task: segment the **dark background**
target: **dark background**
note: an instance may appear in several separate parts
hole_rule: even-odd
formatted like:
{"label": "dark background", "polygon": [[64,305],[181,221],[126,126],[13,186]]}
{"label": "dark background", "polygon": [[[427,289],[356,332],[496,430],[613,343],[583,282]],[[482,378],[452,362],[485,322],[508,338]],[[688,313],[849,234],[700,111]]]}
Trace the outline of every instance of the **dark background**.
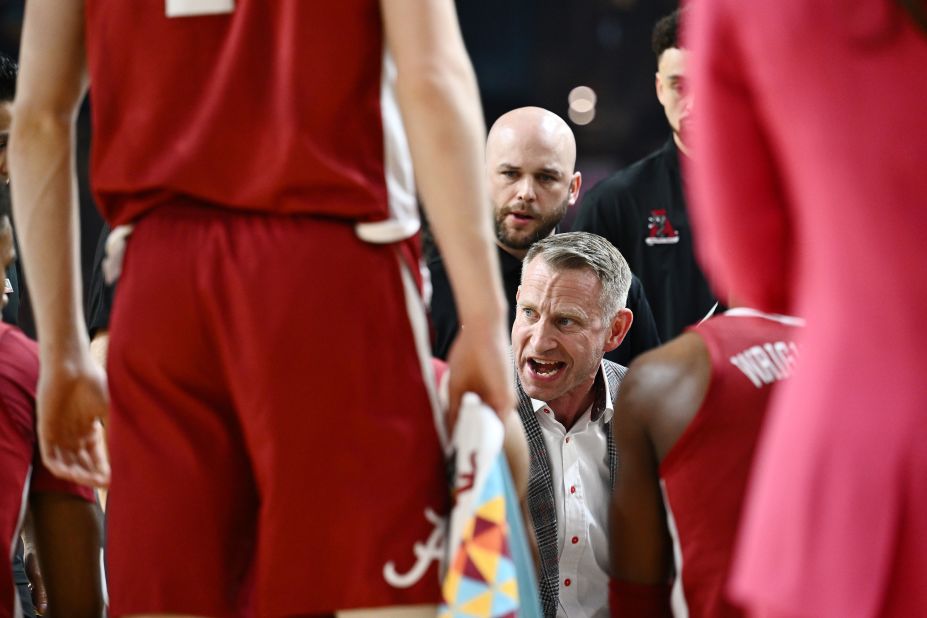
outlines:
{"label": "dark background", "polygon": [[[656,149],[668,136],[668,127],[654,92],[655,59],[650,49],[650,34],[655,21],[679,6],[675,0],[458,0],[457,4],[463,34],[479,79],[487,125],[507,110],[526,105],[542,106],[567,118],[569,91],[580,84],[591,87],[598,95],[594,121],[584,126],[572,125],[578,142],[578,169],[584,174],[584,190],[592,187],[598,180]],[[88,279],[101,223],[87,186],[87,152],[90,131],[85,106],[79,131],[82,154],[78,161],[81,175],[82,251],[85,283]],[[17,58],[24,0],[0,0],[0,51]]]}

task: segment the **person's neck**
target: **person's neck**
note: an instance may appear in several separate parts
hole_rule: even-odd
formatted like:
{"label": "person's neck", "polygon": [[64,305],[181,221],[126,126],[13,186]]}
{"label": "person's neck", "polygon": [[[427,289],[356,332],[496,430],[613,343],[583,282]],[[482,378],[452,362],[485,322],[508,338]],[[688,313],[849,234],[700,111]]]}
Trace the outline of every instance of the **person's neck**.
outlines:
{"label": "person's neck", "polygon": [[691,156],[688,147],[684,143],[681,138],[678,132],[674,132],[673,137],[674,141],[679,152],[683,154],[688,157]]}
{"label": "person's neck", "polygon": [[595,399],[595,391],[594,386],[595,376],[588,383],[574,390],[582,394],[581,395],[569,393],[553,401],[546,402],[552,410],[557,421],[568,431],[572,428],[579,419],[592,405]]}
{"label": "person's neck", "polygon": [[495,244],[504,251],[520,261],[523,260],[529,249],[516,249],[508,246],[504,244],[497,239]]}

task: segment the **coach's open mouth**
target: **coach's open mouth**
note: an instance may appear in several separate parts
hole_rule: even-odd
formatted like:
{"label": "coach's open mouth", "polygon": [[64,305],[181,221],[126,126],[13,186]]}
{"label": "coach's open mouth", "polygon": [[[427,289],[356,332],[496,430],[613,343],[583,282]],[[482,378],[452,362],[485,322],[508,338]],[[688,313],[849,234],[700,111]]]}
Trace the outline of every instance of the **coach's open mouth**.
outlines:
{"label": "coach's open mouth", "polygon": [[529,358],[528,363],[529,367],[533,373],[539,376],[547,378],[555,375],[564,367],[566,363],[559,361],[551,361],[533,358]]}

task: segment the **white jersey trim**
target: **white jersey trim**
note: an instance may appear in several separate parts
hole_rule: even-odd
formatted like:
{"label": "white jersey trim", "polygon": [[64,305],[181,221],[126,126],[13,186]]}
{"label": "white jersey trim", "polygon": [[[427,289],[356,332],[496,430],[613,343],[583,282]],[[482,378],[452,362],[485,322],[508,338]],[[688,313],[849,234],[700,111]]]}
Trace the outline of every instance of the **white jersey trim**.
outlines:
{"label": "white jersey trim", "polygon": [[436,430],[445,456],[450,456],[452,451],[443,408],[440,404],[440,400],[431,358],[428,323],[425,306],[421,295],[413,277],[407,265],[401,260],[397,260],[401,273],[403,284],[406,308],[411,328],[423,378],[431,406]]}
{"label": "white jersey trim", "polygon": [[797,317],[779,314],[766,313],[761,311],[746,307],[737,307],[726,310],[723,315],[734,317],[756,317],[775,321],[790,326],[801,327],[805,327],[805,319]]}
{"label": "white jersey trim", "polygon": [[668,527],[672,541],[675,566],[675,578],[671,594],[671,610],[674,618],[689,618],[689,612],[683,585],[683,559],[681,547],[681,542],[664,481],[660,479],[660,485],[665,507]]}
{"label": "white jersey trim", "polygon": [[384,47],[381,75],[380,109],[384,146],[384,169],[388,200],[389,216],[386,220],[356,224],[355,229],[358,237],[367,242],[382,244],[394,243],[411,237],[419,231],[420,225],[411,156],[398,102],[395,88],[397,71],[389,51]]}

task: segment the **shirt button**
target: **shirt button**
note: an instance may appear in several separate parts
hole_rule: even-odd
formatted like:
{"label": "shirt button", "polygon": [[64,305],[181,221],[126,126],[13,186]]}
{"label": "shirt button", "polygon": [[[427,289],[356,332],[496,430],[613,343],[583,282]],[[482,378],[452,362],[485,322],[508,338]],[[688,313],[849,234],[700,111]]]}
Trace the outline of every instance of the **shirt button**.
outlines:
{"label": "shirt button", "polygon": [[544,413],[546,414],[550,414],[550,410],[548,408],[544,408]]}
{"label": "shirt button", "polygon": [[565,442],[568,443],[570,442],[570,437],[566,437]]}
{"label": "shirt button", "polygon": [[576,490],[575,486],[571,486],[570,488],[570,492],[571,494],[575,494]]}
{"label": "shirt button", "polygon": [[571,579],[568,578],[564,580],[564,584],[567,588],[568,587],[572,584]]}
{"label": "shirt button", "polygon": [[579,537],[577,536],[573,536],[571,540],[572,544],[577,544],[579,541]]}

